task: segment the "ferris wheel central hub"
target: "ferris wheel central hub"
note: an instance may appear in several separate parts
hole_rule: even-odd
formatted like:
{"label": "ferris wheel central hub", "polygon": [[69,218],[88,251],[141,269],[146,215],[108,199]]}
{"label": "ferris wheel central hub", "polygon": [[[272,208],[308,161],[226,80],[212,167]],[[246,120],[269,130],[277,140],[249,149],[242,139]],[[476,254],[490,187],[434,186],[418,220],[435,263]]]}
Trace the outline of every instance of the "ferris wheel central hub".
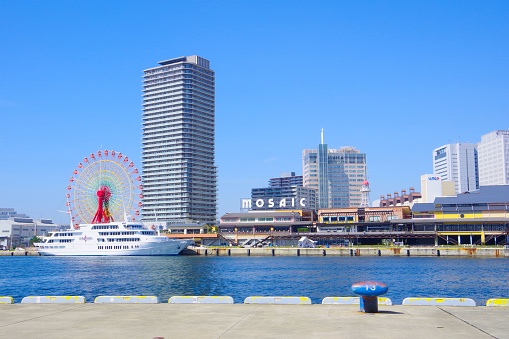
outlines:
{"label": "ferris wheel central hub", "polygon": [[108,206],[110,196],[111,198],[111,193],[110,189],[106,186],[102,186],[96,193],[98,200],[98,205],[97,210],[92,223],[102,223],[102,222],[106,223],[114,221],[113,217],[109,211]]}

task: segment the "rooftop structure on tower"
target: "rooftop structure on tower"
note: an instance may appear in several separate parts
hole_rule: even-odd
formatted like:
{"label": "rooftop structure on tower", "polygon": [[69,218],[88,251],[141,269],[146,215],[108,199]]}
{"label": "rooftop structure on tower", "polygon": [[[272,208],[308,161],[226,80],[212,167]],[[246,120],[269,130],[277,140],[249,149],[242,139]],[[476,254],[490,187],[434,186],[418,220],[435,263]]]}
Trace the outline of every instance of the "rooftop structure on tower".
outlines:
{"label": "rooftop structure on tower", "polygon": [[359,206],[360,207],[368,207],[370,206],[369,191],[370,193],[369,183],[366,179],[365,181],[363,181],[361,188],[361,202]]}

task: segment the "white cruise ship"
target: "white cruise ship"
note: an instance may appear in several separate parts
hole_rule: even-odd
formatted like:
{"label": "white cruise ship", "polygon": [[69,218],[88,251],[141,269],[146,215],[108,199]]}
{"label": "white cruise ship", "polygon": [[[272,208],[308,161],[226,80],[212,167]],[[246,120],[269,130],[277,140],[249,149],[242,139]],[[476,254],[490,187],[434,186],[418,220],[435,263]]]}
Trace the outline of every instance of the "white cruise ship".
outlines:
{"label": "white cruise ship", "polygon": [[78,228],[52,232],[48,236],[44,237],[42,242],[34,244],[40,254],[48,256],[160,256],[177,255],[188,246],[194,244],[193,240],[184,240],[172,239],[165,236],[158,235],[156,231],[144,228],[142,223],[135,222],[107,222],[109,223],[86,224],[80,224]]}

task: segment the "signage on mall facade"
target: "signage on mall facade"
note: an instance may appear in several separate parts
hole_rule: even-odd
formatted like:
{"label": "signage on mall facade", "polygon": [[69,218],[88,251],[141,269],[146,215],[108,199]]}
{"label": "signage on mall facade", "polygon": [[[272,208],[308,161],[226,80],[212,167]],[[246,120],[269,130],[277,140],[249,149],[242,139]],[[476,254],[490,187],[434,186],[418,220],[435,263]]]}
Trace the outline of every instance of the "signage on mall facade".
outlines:
{"label": "signage on mall facade", "polygon": [[272,209],[280,209],[295,208],[302,209],[306,208],[306,198],[302,198],[298,199],[294,198],[269,198],[265,199],[241,199],[241,208],[244,209],[253,209],[253,208],[262,210],[265,209],[269,210]]}

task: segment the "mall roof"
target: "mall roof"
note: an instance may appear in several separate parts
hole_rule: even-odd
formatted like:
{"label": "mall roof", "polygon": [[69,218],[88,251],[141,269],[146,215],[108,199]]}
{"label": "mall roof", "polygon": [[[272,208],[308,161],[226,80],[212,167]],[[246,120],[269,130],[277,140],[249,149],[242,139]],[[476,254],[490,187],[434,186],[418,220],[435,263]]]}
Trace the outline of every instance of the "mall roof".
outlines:
{"label": "mall roof", "polygon": [[439,204],[443,205],[450,204],[470,204],[493,203],[509,203],[509,185],[494,185],[492,186],[482,186],[476,191],[463,193],[453,197],[439,197],[435,198],[434,204]]}

